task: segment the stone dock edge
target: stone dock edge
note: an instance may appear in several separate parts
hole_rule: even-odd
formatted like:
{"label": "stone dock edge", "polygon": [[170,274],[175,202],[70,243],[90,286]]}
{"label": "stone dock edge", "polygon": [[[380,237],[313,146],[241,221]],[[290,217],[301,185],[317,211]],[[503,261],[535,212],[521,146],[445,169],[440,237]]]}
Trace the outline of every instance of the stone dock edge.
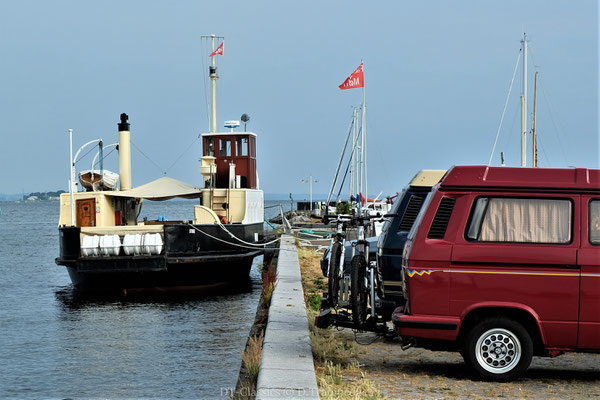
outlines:
{"label": "stone dock edge", "polygon": [[293,235],[282,235],[277,265],[277,282],[273,293],[269,310],[268,319],[263,345],[263,351],[257,383],[256,399],[319,399],[319,395],[313,360],[306,309],[301,281],[300,267]]}

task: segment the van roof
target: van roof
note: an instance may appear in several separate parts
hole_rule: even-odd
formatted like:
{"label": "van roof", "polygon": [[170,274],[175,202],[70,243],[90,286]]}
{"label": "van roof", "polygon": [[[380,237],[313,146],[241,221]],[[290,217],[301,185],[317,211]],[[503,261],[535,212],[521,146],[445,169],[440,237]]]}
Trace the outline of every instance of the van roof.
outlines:
{"label": "van roof", "polygon": [[420,187],[432,187],[437,184],[440,180],[445,174],[447,170],[422,170],[417,173],[409,183],[409,186]]}
{"label": "van roof", "polygon": [[600,191],[600,170],[596,169],[576,168],[544,168],[510,167],[468,166],[453,166],[440,182],[442,188],[459,187],[472,188],[476,187],[489,188],[521,188],[557,190]]}

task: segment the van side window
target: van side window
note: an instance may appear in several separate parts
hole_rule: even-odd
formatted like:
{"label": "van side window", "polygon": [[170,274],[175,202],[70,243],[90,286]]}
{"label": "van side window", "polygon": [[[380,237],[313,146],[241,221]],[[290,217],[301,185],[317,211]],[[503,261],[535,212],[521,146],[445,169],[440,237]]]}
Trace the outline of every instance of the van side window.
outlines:
{"label": "van side window", "polygon": [[571,237],[572,205],[570,200],[562,199],[496,198],[484,197],[477,199],[472,212],[470,224],[467,228],[467,239],[485,242],[538,243],[550,243],[563,244],[570,243]]}
{"label": "van side window", "polygon": [[589,240],[591,244],[596,245],[600,245],[600,199],[590,201],[589,210]]}

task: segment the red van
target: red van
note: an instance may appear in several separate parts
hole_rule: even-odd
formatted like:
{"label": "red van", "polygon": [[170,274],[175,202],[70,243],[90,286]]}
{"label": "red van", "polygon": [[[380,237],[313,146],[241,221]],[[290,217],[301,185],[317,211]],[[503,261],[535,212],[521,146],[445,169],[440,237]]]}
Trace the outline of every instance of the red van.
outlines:
{"label": "red van", "polygon": [[393,323],[403,340],[427,348],[460,351],[465,361],[483,378],[495,380],[508,380],[523,375],[534,356],[556,356],[565,351],[600,352],[600,170],[575,168],[563,169],[519,168],[475,166],[456,166],[451,169],[429,195],[409,235],[403,254],[403,289],[407,304],[394,310]]}

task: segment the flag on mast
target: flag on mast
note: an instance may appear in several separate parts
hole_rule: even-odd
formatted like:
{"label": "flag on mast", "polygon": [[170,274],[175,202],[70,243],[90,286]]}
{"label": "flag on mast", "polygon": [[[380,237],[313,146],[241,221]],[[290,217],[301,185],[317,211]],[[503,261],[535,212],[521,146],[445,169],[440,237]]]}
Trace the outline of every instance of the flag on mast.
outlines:
{"label": "flag on mast", "polygon": [[356,88],[360,87],[364,87],[363,63],[363,62],[361,62],[360,66],[338,87],[342,90]]}
{"label": "flag on mast", "polygon": [[211,57],[212,57],[216,55],[223,55],[224,49],[224,42],[223,42],[208,56]]}

